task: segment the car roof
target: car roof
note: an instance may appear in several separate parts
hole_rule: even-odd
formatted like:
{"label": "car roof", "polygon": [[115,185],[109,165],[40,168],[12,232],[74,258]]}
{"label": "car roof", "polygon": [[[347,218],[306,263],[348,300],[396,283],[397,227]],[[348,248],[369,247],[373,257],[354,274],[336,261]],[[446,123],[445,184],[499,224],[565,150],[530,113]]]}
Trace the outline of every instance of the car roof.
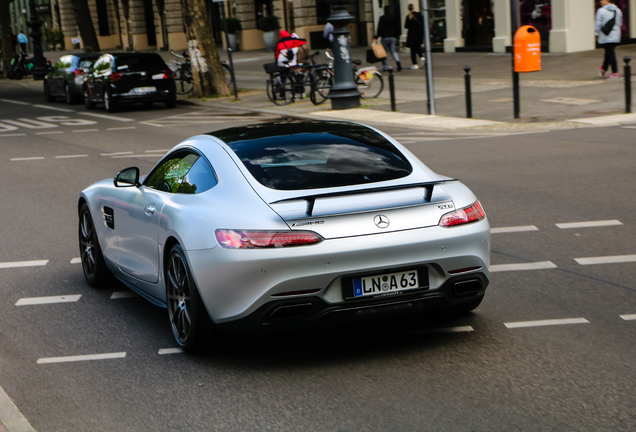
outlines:
{"label": "car roof", "polygon": [[364,132],[368,134],[370,132],[377,134],[373,129],[367,126],[355,123],[338,121],[322,121],[298,120],[296,121],[278,121],[235,127],[214,131],[207,134],[218,138],[222,140],[231,147],[235,143],[253,140],[268,139],[289,139],[296,135],[303,134],[336,134],[340,132]]}

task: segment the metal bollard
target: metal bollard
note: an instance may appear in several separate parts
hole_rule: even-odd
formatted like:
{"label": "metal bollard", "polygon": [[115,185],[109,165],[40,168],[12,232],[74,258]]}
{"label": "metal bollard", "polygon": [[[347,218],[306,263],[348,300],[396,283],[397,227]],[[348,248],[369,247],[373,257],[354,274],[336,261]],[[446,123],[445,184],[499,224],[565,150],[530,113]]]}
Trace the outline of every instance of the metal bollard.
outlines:
{"label": "metal bollard", "polygon": [[465,74],[464,79],[465,77],[465,87],[466,109],[466,118],[472,118],[472,107],[471,86],[470,75],[469,73],[471,69],[468,65],[464,67]]}
{"label": "metal bollard", "polygon": [[394,81],[393,70],[394,69],[390,68],[388,69],[389,75],[389,87],[390,93],[391,109],[392,111],[396,111],[395,92]]}
{"label": "metal bollard", "polygon": [[631,92],[632,94],[631,87],[631,67],[629,63],[631,59],[629,56],[625,56],[623,60],[624,60],[625,64],[624,68],[625,90],[626,113],[631,113]]}

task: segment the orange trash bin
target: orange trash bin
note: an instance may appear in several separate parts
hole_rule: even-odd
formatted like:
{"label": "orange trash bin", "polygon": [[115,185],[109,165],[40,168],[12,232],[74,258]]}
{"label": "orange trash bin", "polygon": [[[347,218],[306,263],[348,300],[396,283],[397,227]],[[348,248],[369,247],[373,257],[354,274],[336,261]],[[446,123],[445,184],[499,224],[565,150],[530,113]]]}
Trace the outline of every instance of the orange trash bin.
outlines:
{"label": "orange trash bin", "polygon": [[514,68],[515,72],[532,72],[541,70],[541,42],[540,35],[537,29],[529,25],[519,27],[514,36]]}

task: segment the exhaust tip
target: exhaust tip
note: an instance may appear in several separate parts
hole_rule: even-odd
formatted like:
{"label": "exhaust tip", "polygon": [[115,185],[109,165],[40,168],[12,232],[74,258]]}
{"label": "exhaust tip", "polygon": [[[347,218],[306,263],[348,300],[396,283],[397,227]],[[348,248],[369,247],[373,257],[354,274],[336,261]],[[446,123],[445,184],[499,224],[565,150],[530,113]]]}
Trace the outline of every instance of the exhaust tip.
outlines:
{"label": "exhaust tip", "polygon": [[484,289],[482,284],[480,280],[476,279],[471,279],[473,280],[468,280],[455,283],[453,287],[454,293],[458,296],[464,296],[476,294],[480,292]]}
{"label": "exhaust tip", "polygon": [[313,303],[306,303],[300,304],[283,306],[276,308],[269,316],[270,321],[282,321],[295,319],[299,319],[303,317],[309,313],[313,306]]}

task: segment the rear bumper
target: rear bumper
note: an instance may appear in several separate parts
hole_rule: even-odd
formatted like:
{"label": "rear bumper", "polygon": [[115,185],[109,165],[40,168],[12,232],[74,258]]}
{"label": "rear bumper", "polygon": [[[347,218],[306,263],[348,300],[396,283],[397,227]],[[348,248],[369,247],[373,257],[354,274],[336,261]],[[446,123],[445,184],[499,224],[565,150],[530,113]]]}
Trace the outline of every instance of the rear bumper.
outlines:
{"label": "rear bumper", "polygon": [[155,102],[168,101],[176,99],[176,93],[165,90],[159,90],[153,93],[136,95],[127,93],[113,94],[111,95],[113,103],[120,104],[130,104],[148,102]]}
{"label": "rear bumper", "polygon": [[424,317],[435,312],[442,312],[482,298],[489,283],[488,279],[484,273],[476,273],[448,279],[441,288],[434,290],[424,290],[410,295],[377,300],[362,300],[330,305],[318,296],[301,296],[291,299],[277,300],[266,303],[252,313],[240,319],[218,324],[221,329],[232,332],[247,333],[283,330],[291,330],[308,327],[318,327],[369,320],[389,319],[411,315]]}

